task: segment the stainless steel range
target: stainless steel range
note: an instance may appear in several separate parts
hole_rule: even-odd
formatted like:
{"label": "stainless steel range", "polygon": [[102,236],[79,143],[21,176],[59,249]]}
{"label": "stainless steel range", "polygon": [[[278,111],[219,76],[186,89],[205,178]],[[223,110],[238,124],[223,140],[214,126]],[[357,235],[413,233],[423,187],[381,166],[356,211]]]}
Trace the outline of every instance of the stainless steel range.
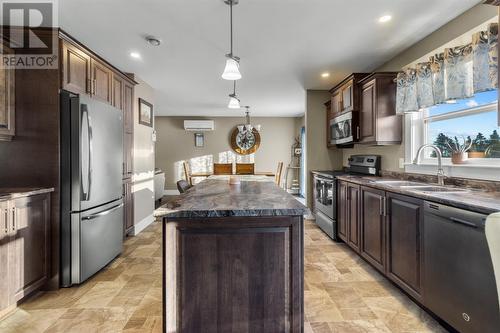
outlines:
{"label": "stainless steel range", "polygon": [[337,235],[337,189],[336,178],[338,175],[357,174],[378,176],[380,172],[381,157],[377,155],[352,155],[348,160],[350,166],[343,171],[313,171],[314,178],[313,187],[313,195],[314,205],[313,210],[315,217],[316,223],[331,239],[338,240]]}

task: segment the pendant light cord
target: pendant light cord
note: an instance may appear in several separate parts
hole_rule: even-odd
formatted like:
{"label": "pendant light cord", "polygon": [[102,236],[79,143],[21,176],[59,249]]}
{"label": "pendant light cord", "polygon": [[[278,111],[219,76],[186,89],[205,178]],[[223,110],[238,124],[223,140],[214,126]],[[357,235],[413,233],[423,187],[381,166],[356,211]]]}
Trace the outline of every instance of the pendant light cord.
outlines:
{"label": "pendant light cord", "polygon": [[236,91],[235,93],[236,89],[236,80],[234,80],[233,83],[233,95],[236,96]]}
{"label": "pendant light cord", "polygon": [[230,50],[231,58],[233,55],[233,0],[229,0],[230,2]]}

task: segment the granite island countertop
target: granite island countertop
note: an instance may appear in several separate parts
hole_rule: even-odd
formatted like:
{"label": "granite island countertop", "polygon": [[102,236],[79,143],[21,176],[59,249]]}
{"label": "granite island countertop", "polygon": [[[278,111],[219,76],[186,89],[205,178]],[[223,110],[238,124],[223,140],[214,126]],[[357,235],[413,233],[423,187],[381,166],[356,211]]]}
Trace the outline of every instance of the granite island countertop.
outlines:
{"label": "granite island countertop", "polygon": [[[341,175],[336,178],[338,179],[361,185],[410,196],[434,202],[480,213],[489,215],[493,213],[500,212],[500,192],[482,190],[465,188],[459,188],[457,189],[466,191],[448,192],[427,192],[412,188],[390,184],[375,183],[378,181],[401,181],[401,179],[385,177],[364,176],[352,175]],[[423,183],[427,185],[437,186],[437,184]],[[446,185],[447,188],[453,188],[453,186]]]}
{"label": "granite island countertop", "polygon": [[0,188],[0,201],[11,200],[19,198],[31,196],[41,194],[53,192],[55,188],[42,188],[36,187],[32,188],[28,187],[18,188]]}
{"label": "granite island countertop", "polygon": [[300,216],[308,213],[308,209],[291,195],[280,188],[273,182],[251,181],[242,180],[240,185],[230,185],[228,181],[224,179],[207,179],[193,187],[180,196],[157,209],[155,213],[155,217],[180,218],[218,217],[239,216],[250,217],[273,216]]}

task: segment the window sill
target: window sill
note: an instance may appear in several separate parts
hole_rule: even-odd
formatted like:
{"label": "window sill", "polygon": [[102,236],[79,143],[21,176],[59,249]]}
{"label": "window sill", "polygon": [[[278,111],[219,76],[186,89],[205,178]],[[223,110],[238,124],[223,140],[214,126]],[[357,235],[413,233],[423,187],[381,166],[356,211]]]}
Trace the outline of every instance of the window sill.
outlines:
{"label": "window sill", "polygon": [[[490,164],[480,165],[482,164],[466,164],[458,165],[449,163],[451,162],[443,161],[443,168],[445,175],[449,177],[468,178],[486,180],[500,181],[500,165]],[[437,163],[424,162],[418,165],[415,165],[411,163],[405,163],[405,172],[436,175],[437,171]]]}

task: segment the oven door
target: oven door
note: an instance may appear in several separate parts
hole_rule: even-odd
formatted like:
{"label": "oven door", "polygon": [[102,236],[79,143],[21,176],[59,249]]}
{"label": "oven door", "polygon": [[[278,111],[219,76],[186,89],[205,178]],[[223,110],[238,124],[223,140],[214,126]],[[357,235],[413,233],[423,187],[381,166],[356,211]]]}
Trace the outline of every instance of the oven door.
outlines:
{"label": "oven door", "polygon": [[330,121],[330,144],[335,145],[341,144],[345,144],[353,142],[354,140],[352,129],[352,112],[349,112],[334,118]]}
{"label": "oven door", "polygon": [[315,177],[315,193],[314,195],[316,208],[331,219],[335,219],[335,205],[335,185],[334,187],[335,182],[331,179],[327,179],[319,177]]}

